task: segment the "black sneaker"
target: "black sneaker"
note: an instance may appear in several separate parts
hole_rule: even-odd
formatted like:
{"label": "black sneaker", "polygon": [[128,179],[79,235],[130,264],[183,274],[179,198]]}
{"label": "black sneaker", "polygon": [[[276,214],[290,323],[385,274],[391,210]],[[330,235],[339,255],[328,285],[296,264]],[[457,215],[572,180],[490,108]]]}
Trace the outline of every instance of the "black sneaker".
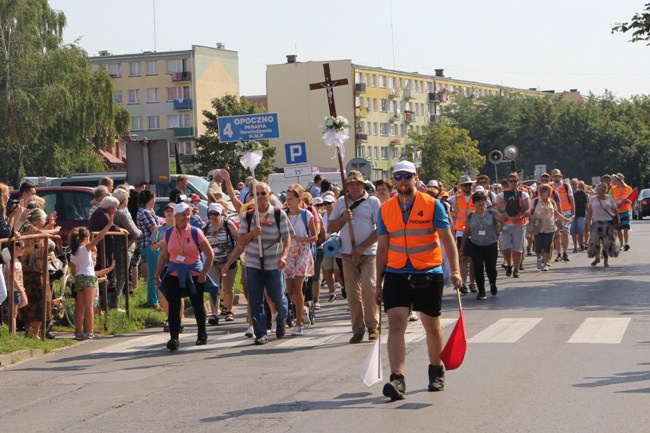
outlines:
{"label": "black sneaker", "polygon": [[496,284],[491,284],[490,287],[490,291],[493,296],[496,296],[498,291]]}
{"label": "black sneaker", "polygon": [[403,375],[391,373],[390,378],[390,382],[386,383],[383,388],[383,395],[390,398],[392,402],[393,401],[405,399],[405,380]]}
{"label": "black sneaker", "polygon": [[564,252],[562,256],[562,260],[567,262],[570,261],[570,260],[566,252]]}
{"label": "black sneaker", "polygon": [[163,328],[163,332],[167,333],[170,332],[170,328],[169,325],[168,320],[165,320]]}
{"label": "black sneaker", "polygon": [[177,351],[179,347],[179,340],[177,339],[170,339],[167,343],[166,347],[171,351]]}
{"label": "black sneaker", "polygon": [[284,324],[280,325],[278,325],[276,329],[276,338],[281,339],[284,337],[286,332]]}
{"label": "black sneaker", "polygon": [[199,335],[196,341],[196,345],[199,346],[207,344],[207,337],[208,339],[207,333],[204,333]]}
{"label": "black sneaker", "polygon": [[459,290],[463,295],[468,293],[469,291],[466,285],[464,283]]}
{"label": "black sneaker", "polygon": [[429,381],[428,388],[429,391],[444,391],[445,374],[443,366],[437,366],[429,365],[428,370]]}
{"label": "black sneaker", "polygon": [[328,302],[335,302],[337,299],[337,295],[334,293],[329,295]]}
{"label": "black sneaker", "polygon": [[560,262],[562,259],[562,255],[560,254],[559,253],[555,259],[555,262]]}
{"label": "black sneaker", "polygon": [[486,296],[485,291],[479,291],[476,297],[476,300],[486,300]]}
{"label": "black sneaker", "polygon": [[624,244],[624,248],[623,246],[624,251],[628,251],[630,248],[629,244],[625,243],[627,244]]}
{"label": "black sneaker", "polygon": [[215,315],[211,315],[208,319],[208,323],[211,325],[218,325],[219,323],[219,317]]}
{"label": "black sneaker", "polygon": [[254,344],[257,345],[264,345],[268,343],[268,338],[266,335],[262,335],[264,336],[259,337],[254,340]]}
{"label": "black sneaker", "polygon": [[519,270],[517,269],[515,269],[512,275],[513,278],[519,278],[520,274],[519,275]]}
{"label": "black sneaker", "polygon": [[506,276],[508,276],[509,277],[513,275],[513,266],[507,266],[506,271]]}
{"label": "black sneaker", "polygon": [[519,265],[519,271],[524,271],[524,267],[523,263]]}

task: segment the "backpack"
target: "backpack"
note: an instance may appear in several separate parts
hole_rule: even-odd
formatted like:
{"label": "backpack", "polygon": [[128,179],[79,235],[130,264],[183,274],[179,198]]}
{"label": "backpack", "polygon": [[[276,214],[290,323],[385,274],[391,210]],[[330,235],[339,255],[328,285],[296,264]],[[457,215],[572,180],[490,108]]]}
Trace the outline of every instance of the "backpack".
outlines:
{"label": "backpack", "polygon": [[[191,232],[191,236],[194,241],[194,242],[199,249],[200,247],[198,239],[198,231],[199,229],[193,226],[190,226]],[[174,228],[175,227],[171,227],[166,229],[165,236],[165,241],[168,245],[169,239]]]}
{"label": "backpack", "polygon": [[523,211],[522,202],[522,195],[521,191],[517,190],[509,190],[503,192],[504,196],[506,214],[511,217],[519,215]]}
{"label": "backpack", "polygon": [[[235,241],[231,233],[229,225],[230,220],[224,218],[223,223],[223,227],[225,231],[226,235],[226,240],[230,247],[227,251],[229,256],[235,246]],[[211,227],[211,223],[209,222],[201,229],[207,237],[207,232]],[[221,261],[215,258],[215,262],[221,263]],[[225,260],[222,261],[225,262]]]}

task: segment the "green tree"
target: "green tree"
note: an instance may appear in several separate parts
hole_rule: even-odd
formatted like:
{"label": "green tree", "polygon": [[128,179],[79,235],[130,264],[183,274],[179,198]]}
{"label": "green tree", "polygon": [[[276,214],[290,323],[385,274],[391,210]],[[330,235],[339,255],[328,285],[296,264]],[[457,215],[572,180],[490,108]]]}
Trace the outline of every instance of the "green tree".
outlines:
{"label": "green tree", "polygon": [[412,142],[405,147],[408,156],[415,150],[422,151],[422,166],[419,171],[420,178],[424,181],[431,179],[438,179],[448,186],[454,185],[458,179],[469,167],[470,161],[472,167],[481,167],[485,160],[478,150],[478,142],[470,138],[467,130],[454,127],[443,122],[424,127],[422,134],[410,133]]}
{"label": "green tree", "polygon": [[0,108],[0,139],[4,150],[0,178],[14,184],[24,174],[55,176],[88,169],[100,170],[105,168],[93,151],[104,147],[113,141],[116,133],[125,134],[128,130],[128,113],[112,101],[113,85],[110,77],[105,71],[94,71],[88,60],[86,52],[75,45],[63,45],[62,32],[66,22],[64,14],[51,9],[46,0],[0,0],[0,88],[2,92]]}
{"label": "green tree", "polygon": [[[233,142],[225,143],[220,142],[217,119],[224,116],[252,114],[264,112],[259,108],[250,103],[246,98],[228,94],[220,98],[213,98],[212,103],[213,111],[204,110],[203,114],[206,118],[204,124],[207,128],[207,132],[198,138],[196,153],[192,161],[197,165],[196,173],[203,175],[214,168],[224,168],[228,170],[234,183],[245,180],[250,174],[239,162],[242,153],[252,149],[257,145],[253,143],[237,143]],[[256,142],[263,147],[263,159],[254,172],[258,180],[266,181],[269,174],[274,173],[275,148],[270,146],[267,140]]]}
{"label": "green tree", "polygon": [[612,28],[612,33],[618,32],[625,33],[632,30],[632,37],[631,42],[635,42],[644,41],[648,43],[645,45],[650,45],[650,3],[646,3],[644,11],[640,13],[636,13],[629,22],[617,23],[615,27]]}

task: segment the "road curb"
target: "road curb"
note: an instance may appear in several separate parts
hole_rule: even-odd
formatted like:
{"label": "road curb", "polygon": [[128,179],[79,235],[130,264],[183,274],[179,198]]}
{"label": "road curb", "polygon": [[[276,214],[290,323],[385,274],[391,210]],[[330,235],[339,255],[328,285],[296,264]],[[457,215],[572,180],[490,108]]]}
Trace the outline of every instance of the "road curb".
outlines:
{"label": "road curb", "polygon": [[25,350],[21,350],[7,354],[0,355],[0,367],[4,367],[18,363],[26,360],[44,355],[45,351],[42,349],[34,349],[30,350],[26,349]]}

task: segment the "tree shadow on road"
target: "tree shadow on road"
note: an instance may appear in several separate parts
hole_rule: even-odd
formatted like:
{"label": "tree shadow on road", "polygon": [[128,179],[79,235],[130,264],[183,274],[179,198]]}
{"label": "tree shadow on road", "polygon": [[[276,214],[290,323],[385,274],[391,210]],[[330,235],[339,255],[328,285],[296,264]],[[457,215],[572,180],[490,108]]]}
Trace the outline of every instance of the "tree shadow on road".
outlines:
{"label": "tree shadow on road", "polygon": [[[575,384],[572,386],[579,388],[592,388],[633,383],[638,382],[648,382],[650,385],[650,370],[644,371],[634,371],[617,373],[609,377],[586,377],[585,380],[592,380],[592,382],[587,383]],[[644,388],[617,391],[617,393],[650,393],[650,387]],[[646,365],[650,365],[650,363],[641,363],[640,366]]]}

